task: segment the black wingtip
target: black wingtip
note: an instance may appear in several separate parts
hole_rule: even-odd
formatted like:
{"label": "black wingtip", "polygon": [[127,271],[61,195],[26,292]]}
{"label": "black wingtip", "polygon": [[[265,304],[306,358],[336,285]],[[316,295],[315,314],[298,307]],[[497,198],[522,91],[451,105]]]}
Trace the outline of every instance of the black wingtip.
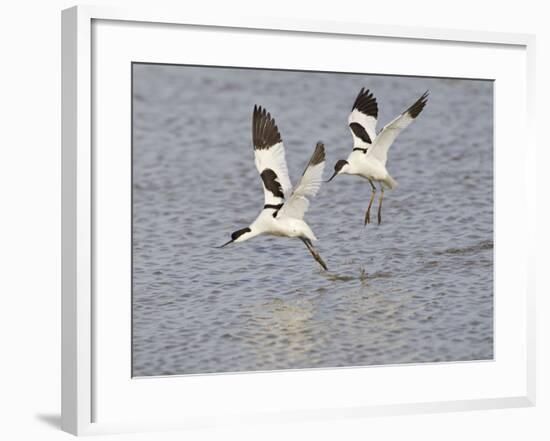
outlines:
{"label": "black wingtip", "polygon": [[315,150],[310,160],[309,166],[313,166],[319,164],[325,161],[325,150],[324,143],[320,141],[316,144]]}
{"label": "black wingtip", "polygon": [[413,119],[417,117],[422,111],[427,103],[429,94],[429,90],[426,90],[424,93],[407,111]]}
{"label": "black wingtip", "polygon": [[305,169],[304,170],[303,174],[305,174],[309,167],[311,167],[319,164],[324,162],[326,158],[325,157],[325,150],[324,145],[320,140],[316,145],[314,152],[311,157]]}
{"label": "black wingtip", "polygon": [[352,107],[352,111],[356,109],[362,113],[368,116],[378,117],[378,107],[376,99],[373,94],[369,89],[362,87]]}
{"label": "black wingtip", "polygon": [[259,105],[255,105],[253,111],[252,130],[252,134],[254,149],[267,149],[276,144],[282,141],[278,128],[274,119],[266,109]]}

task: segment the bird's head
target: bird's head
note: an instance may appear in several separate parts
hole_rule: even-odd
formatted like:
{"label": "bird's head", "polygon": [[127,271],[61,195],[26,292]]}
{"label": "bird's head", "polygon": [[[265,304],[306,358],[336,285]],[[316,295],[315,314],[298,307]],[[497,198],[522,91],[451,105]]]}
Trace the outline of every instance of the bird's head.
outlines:
{"label": "bird's head", "polygon": [[219,248],[222,248],[232,243],[235,243],[242,242],[254,236],[250,228],[246,227],[236,231],[231,234],[231,240],[220,246]]}
{"label": "bird's head", "polygon": [[333,178],[339,174],[343,173],[347,173],[349,165],[348,161],[344,160],[338,160],[335,165],[334,168],[334,173],[328,181],[325,182],[330,182]]}

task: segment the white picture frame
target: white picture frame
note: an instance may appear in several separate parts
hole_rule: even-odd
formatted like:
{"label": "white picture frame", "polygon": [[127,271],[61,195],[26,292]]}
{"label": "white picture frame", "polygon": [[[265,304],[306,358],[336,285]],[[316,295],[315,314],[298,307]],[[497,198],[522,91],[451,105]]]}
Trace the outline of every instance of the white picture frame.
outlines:
{"label": "white picture frame", "polygon": [[[535,145],[530,128],[534,120],[534,35],[386,26],[357,23],[313,22],[270,18],[215,17],[189,17],[184,8],[165,12],[143,9],[121,10],[108,7],[78,6],[62,12],[62,355],[62,429],[77,435],[127,431],[175,429],[252,422],[272,422],[527,406],[535,404],[535,326],[534,249],[535,196],[528,191],[527,174],[535,171]],[[240,34],[235,41],[251,32],[293,45],[305,38],[323,38],[337,46],[373,41],[373,52],[394,43],[406,44],[409,51],[426,50],[425,57],[443,50],[456,51],[456,57],[472,58],[460,71],[452,63],[430,62],[409,68],[408,74],[495,79],[495,229],[496,356],[493,362],[370,368],[306,370],[301,371],[157,378],[153,380],[132,379],[128,367],[127,328],[130,312],[124,296],[97,301],[111,282],[125,292],[127,284],[102,276],[103,266],[121,265],[122,273],[128,268],[126,249],[112,250],[113,261],[98,256],[105,256],[105,221],[98,209],[103,203],[121,210],[123,220],[127,218],[126,204],[118,202],[116,188],[106,197],[105,186],[111,190],[109,175],[115,170],[120,181],[129,182],[127,156],[113,152],[111,172],[106,167],[104,157],[95,153],[99,141],[121,129],[121,136],[128,137],[129,101],[120,108],[110,103],[120,117],[113,126],[102,124],[104,100],[100,90],[114,91],[110,81],[120,75],[121,86],[130,77],[108,60],[133,61],[177,61],[173,47],[166,43],[182,30],[203,32],[205,47],[212,47],[216,32]],[[521,200],[525,213],[523,234],[514,233],[502,214],[506,199]],[[276,394],[288,384],[300,385],[312,395],[310,400],[286,396]],[[371,401],[338,390],[370,383]],[[220,54],[212,53],[205,64],[244,65],[246,58],[232,63]],[[503,84],[515,105],[513,115],[498,109],[505,104],[499,82]],[[448,377],[458,384],[455,389],[429,388],[429,382]],[[399,60],[391,67],[383,66],[383,60],[369,72],[399,74]],[[221,395],[219,403],[201,406],[199,396],[203,393]],[[350,70],[349,66],[315,64],[314,58],[308,61],[320,70]],[[269,401],[246,403],[257,398],[252,391],[264,388],[270,395]],[[510,157],[509,152],[521,140],[523,154],[521,159]],[[177,389],[187,391],[191,401],[185,403],[172,396]],[[314,395],[318,384],[328,385],[324,401]],[[289,53],[290,68],[299,68],[304,61]],[[389,378],[401,388],[394,393],[384,388]],[[515,182],[506,182],[506,172],[516,166]],[[460,384],[461,379],[473,385],[480,383],[476,393]],[[505,127],[515,127],[506,137],[500,135]],[[142,406],[160,398],[154,408]],[[417,383],[418,387],[405,390],[408,383]],[[493,60],[491,70],[483,59]],[[238,47],[230,57],[239,57]]]}

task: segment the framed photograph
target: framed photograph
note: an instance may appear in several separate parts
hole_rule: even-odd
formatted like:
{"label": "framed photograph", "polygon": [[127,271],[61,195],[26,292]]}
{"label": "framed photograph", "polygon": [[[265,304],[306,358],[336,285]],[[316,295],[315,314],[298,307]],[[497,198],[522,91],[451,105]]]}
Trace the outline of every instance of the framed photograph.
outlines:
{"label": "framed photograph", "polygon": [[372,416],[535,405],[535,344],[533,258],[535,197],[526,178],[534,169],[535,147],[532,137],[534,37],[529,35],[235,17],[188,17],[183,9],[169,13],[78,6],[62,12],[63,96],[63,294],[62,426],[73,434],[192,428],[228,424]]}

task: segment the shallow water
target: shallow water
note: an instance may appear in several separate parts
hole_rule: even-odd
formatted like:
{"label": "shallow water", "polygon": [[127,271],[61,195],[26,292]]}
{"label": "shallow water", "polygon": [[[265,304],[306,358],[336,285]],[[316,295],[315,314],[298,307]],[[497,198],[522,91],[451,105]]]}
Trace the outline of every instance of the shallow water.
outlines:
{"label": "shallow water", "polygon": [[[133,376],[491,359],[493,355],[493,195],[492,82],[479,81],[188,67],[134,64],[133,179]],[[249,225],[263,205],[263,191],[254,163],[251,142],[251,115],[254,104],[262,104],[274,115],[284,141],[291,180],[297,181],[318,140],[326,142],[328,178],[337,159],[345,159],[352,147],[346,119],[356,94],[363,85],[373,90],[379,103],[379,129],[429,89],[430,101],[419,118],[399,136],[389,153],[388,169],[400,186],[384,195],[383,224],[363,226],[363,217],[370,195],[369,183],[353,176],[340,176],[322,187],[305,217],[319,239],[316,245],[330,269],[323,272],[299,240],[264,236],[224,249],[213,248],[227,241],[231,232]]]}

